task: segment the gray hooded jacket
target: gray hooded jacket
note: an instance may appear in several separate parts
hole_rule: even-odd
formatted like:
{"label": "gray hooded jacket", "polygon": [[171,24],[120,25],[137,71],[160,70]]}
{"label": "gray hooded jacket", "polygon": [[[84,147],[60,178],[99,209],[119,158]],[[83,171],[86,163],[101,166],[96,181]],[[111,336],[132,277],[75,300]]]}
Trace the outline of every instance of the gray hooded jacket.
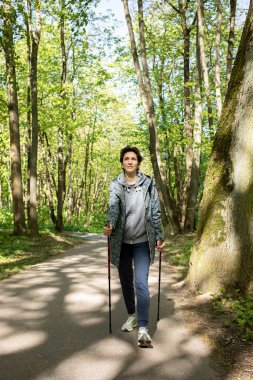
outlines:
{"label": "gray hooded jacket", "polygon": [[146,176],[139,172],[136,183],[132,185],[128,185],[127,181],[124,174],[119,175],[117,179],[118,183],[123,186],[124,190],[125,202],[125,224],[123,234],[123,242],[128,244],[139,243],[144,242],[148,240],[145,224],[145,213],[144,200],[141,186],[145,180]]}
{"label": "gray hooded jacket", "polygon": [[110,185],[110,207],[107,220],[111,222],[113,229],[111,236],[111,262],[117,266],[119,265],[121,246],[123,242],[130,244],[148,241],[150,250],[150,262],[154,263],[155,249],[156,241],[163,239],[160,215],[160,205],[154,180],[142,173],[139,173],[136,184],[132,185],[128,185],[123,174],[122,174],[112,181]]}

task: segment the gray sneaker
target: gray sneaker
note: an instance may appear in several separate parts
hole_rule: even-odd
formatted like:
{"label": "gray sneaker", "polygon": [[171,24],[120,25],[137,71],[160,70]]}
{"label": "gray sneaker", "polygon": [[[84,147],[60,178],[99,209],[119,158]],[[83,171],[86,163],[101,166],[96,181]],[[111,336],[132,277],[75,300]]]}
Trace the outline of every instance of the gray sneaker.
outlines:
{"label": "gray sneaker", "polygon": [[139,347],[150,347],[152,342],[152,340],[148,332],[148,329],[145,327],[140,327],[138,331],[138,343]]}
{"label": "gray sneaker", "polygon": [[130,314],[126,322],[122,325],[121,329],[124,331],[130,332],[131,331],[137,326],[136,315],[134,314],[131,315]]}

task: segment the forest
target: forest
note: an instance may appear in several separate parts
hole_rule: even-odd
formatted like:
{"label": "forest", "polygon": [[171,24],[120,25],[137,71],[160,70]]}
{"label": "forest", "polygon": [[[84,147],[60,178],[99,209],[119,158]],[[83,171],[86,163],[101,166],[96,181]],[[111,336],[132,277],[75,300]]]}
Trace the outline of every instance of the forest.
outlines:
{"label": "forest", "polygon": [[232,0],[124,0],[118,4],[124,11],[127,34],[117,34],[119,23],[113,11],[102,14],[96,11],[100,1],[94,0],[23,0],[3,0],[0,10],[0,219],[1,232],[11,229],[14,235],[25,235],[32,239],[48,228],[62,234],[64,230],[102,229],[108,208],[108,184],[121,170],[118,151],[127,144],[139,147],[145,157],[141,170],[155,178],[161,204],[162,220],[166,238],[197,231],[197,238],[191,254],[188,283],[204,291],[216,290],[221,286],[244,289],[249,287],[253,275],[252,196],[252,90],[253,58],[250,49],[252,45],[253,15],[252,2]]}

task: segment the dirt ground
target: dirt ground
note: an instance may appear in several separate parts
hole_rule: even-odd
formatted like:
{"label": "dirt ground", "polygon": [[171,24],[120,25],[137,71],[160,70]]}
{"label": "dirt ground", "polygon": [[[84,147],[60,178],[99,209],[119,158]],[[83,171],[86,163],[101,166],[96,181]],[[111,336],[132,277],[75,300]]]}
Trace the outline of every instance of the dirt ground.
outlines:
{"label": "dirt ground", "polygon": [[[227,317],[223,314],[216,312],[212,306],[210,297],[200,296],[195,296],[189,291],[183,288],[176,295],[182,298],[180,301],[182,305],[181,309],[184,318],[188,326],[198,335],[202,336],[209,343],[212,348],[215,361],[220,368],[223,368],[224,372],[224,379],[229,380],[253,380],[253,342],[247,342],[241,338],[240,334],[237,327],[232,325],[228,327],[224,327],[224,322]],[[173,270],[177,270],[175,266]]]}
{"label": "dirt ground", "polygon": [[186,276],[191,247],[197,234],[192,234],[176,236],[169,241],[167,245],[167,251],[165,254],[165,261],[171,271],[175,273],[177,281],[174,285],[176,292],[176,297],[178,298],[182,315],[187,324],[196,335],[204,338],[208,343],[212,349],[214,361],[224,374],[224,379],[229,380],[253,380],[253,341],[248,342],[243,339],[237,326],[232,323],[226,324],[228,316],[214,309],[212,303],[213,297],[205,295],[197,295],[183,286],[183,278]]}

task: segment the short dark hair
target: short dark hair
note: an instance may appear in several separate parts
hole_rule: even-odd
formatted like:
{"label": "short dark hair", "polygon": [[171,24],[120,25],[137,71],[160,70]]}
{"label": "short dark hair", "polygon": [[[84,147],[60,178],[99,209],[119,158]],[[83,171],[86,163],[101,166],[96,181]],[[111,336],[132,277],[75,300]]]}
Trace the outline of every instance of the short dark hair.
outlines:
{"label": "short dark hair", "polygon": [[136,154],[139,165],[143,160],[143,157],[142,157],[138,148],[136,147],[132,147],[129,145],[125,146],[125,147],[121,149],[120,154],[120,160],[121,164],[123,163],[123,159],[125,154],[129,152],[134,152]]}

